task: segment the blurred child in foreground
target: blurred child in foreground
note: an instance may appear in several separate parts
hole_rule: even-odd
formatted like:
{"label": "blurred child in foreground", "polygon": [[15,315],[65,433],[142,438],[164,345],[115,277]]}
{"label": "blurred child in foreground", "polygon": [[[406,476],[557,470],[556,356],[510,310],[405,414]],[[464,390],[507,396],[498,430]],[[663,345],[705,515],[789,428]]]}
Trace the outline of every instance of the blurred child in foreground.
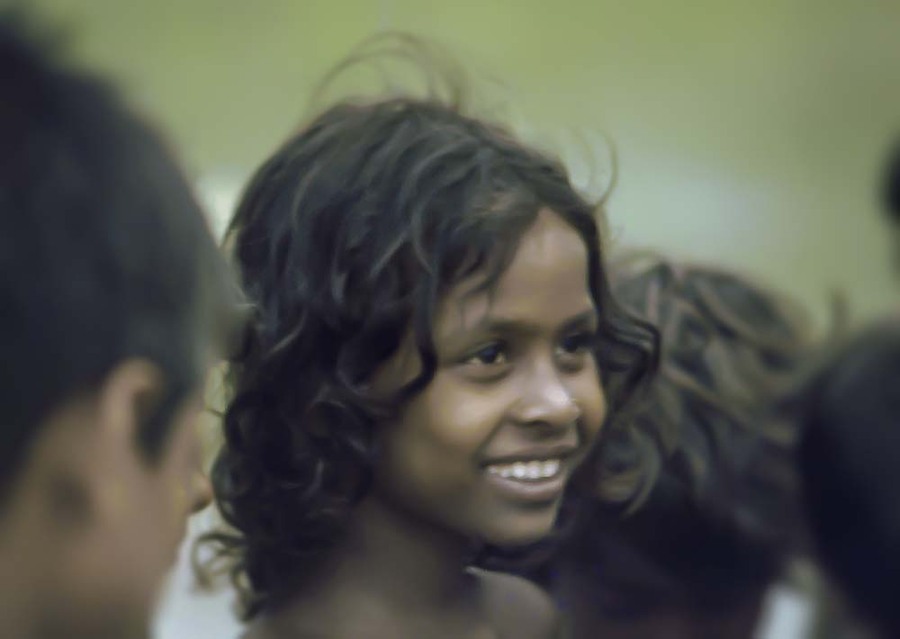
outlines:
{"label": "blurred child in foreground", "polygon": [[72,69],[23,35],[33,24],[18,15],[0,15],[0,353],[0,416],[0,634],[6,639],[140,639],[147,636],[157,591],[176,554],[190,512],[208,503],[211,491],[201,471],[195,426],[203,406],[202,391],[206,370],[225,343],[235,316],[227,272],[190,189],[156,132],[127,109],[115,91],[90,74]]}

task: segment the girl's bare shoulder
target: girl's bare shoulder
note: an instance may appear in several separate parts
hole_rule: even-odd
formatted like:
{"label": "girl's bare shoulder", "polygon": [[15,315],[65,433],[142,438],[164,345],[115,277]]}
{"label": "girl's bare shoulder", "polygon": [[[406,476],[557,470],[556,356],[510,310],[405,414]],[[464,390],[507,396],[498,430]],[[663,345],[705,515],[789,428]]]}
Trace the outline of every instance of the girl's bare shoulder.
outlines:
{"label": "girl's bare shoulder", "polygon": [[561,619],[558,611],[548,594],[532,582],[520,577],[504,573],[476,569],[472,569],[472,573],[479,577],[486,609],[501,638],[530,639],[557,639],[561,628]]}

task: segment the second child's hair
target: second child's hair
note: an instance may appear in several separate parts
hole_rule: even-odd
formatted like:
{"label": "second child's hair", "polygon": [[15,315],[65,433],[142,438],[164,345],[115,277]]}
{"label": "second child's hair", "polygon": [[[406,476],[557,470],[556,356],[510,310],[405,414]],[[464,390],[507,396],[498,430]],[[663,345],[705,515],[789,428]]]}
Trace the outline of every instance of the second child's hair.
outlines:
{"label": "second child's hair", "polygon": [[[797,429],[775,411],[776,402],[792,387],[808,365],[813,348],[804,315],[791,302],[723,269],[670,262],[652,255],[632,254],[619,261],[613,269],[614,291],[623,305],[659,328],[663,347],[659,374],[649,388],[641,411],[635,416],[635,432],[654,444],[648,451],[658,451],[658,477],[645,485],[643,503],[627,516],[600,503],[584,507],[584,516],[565,552],[585,566],[596,565],[597,582],[610,613],[637,614],[660,602],[682,602],[690,608],[711,611],[737,604],[779,576],[794,549],[799,530],[792,451]],[[606,457],[634,458],[634,442],[619,438],[604,449]]]}
{"label": "second child's hair", "polygon": [[883,178],[883,200],[884,206],[890,220],[896,224],[900,225],[900,140],[897,140],[888,158]]}
{"label": "second child's hair", "polygon": [[[519,143],[505,128],[467,115],[460,104],[432,96],[420,99],[400,96],[366,101],[342,101],[324,110],[269,158],[252,177],[230,227],[229,241],[247,293],[255,309],[242,352],[232,363],[230,399],[225,416],[225,445],[216,461],[213,476],[219,507],[233,531],[211,538],[244,594],[245,614],[250,617],[315,570],[317,562],[340,537],[349,513],[371,487],[372,467],[378,463],[374,435],[377,425],[430,383],[438,364],[431,330],[438,306],[449,289],[464,281],[473,282],[471,292],[491,291],[512,259],[522,236],[543,208],[558,214],[582,237],[588,256],[588,287],[601,319],[595,350],[615,415],[655,364],[655,332],[628,317],[614,304],[607,282],[594,206],[574,190],[562,165],[552,157]],[[390,398],[378,397],[367,386],[372,375],[411,333],[421,364],[420,373]]]}

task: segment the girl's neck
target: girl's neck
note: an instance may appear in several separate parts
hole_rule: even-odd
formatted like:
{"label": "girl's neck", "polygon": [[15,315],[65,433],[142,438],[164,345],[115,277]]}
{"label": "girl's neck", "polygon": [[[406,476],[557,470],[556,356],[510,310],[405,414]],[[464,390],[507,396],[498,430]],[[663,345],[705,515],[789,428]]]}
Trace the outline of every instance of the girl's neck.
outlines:
{"label": "girl's neck", "polygon": [[474,543],[460,535],[426,522],[396,508],[373,495],[358,507],[347,536],[335,554],[337,572],[346,572],[347,577],[362,584],[368,584],[375,588],[387,588],[407,605],[445,604],[466,588],[470,581],[465,569],[474,552]]}
{"label": "girl's neck", "polygon": [[465,571],[474,550],[474,543],[437,526],[426,523],[374,496],[370,496],[357,507],[344,537],[308,584],[274,613],[279,626],[293,619],[304,626],[312,619],[354,614],[358,611],[373,611],[379,615],[401,614],[410,617],[435,611],[443,613],[456,606],[467,608],[477,600],[477,578]]}

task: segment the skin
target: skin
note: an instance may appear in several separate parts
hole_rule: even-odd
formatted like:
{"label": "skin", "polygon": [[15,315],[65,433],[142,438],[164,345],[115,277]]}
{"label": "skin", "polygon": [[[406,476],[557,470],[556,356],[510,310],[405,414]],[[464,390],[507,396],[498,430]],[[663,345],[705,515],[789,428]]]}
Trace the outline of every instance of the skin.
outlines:
{"label": "skin", "polygon": [[[524,544],[545,537],[552,530],[560,503],[559,495],[536,501],[523,500],[499,487],[484,466],[489,461],[519,457],[525,451],[571,450],[563,471],[570,474],[599,432],[607,408],[589,343],[596,328],[596,312],[587,285],[587,250],[580,236],[555,213],[544,209],[524,236],[511,264],[491,293],[470,295],[475,279],[453,288],[440,303],[433,330],[439,365],[432,383],[406,405],[399,418],[379,429],[379,464],[375,470],[375,488],[356,510],[346,538],[334,553],[328,566],[286,604],[258,621],[248,632],[247,638],[320,637],[374,639],[404,637],[454,638],[544,638],[556,635],[558,623],[552,603],[535,586],[515,577],[465,569],[479,544]],[[410,339],[371,381],[375,388],[390,391],[417,374],[419,364]]]}
{"label": "skin", "polygon": [[51,411],[26,459],[0,523],[0,624],[6,637],[28,639],[141,639],[148,636],[149,622],[161,582],[174,561],[190,513],[209,504],[211,487],[201,473],[196,427],[203,408],[199,392],[182,403],[175,415],[169,440],[160,460],[149,465],[135,444],[140,408],[159,390],[162,379],[156,367],[142,360],[129,360],[114,369],[96,392],[74,398]]}

